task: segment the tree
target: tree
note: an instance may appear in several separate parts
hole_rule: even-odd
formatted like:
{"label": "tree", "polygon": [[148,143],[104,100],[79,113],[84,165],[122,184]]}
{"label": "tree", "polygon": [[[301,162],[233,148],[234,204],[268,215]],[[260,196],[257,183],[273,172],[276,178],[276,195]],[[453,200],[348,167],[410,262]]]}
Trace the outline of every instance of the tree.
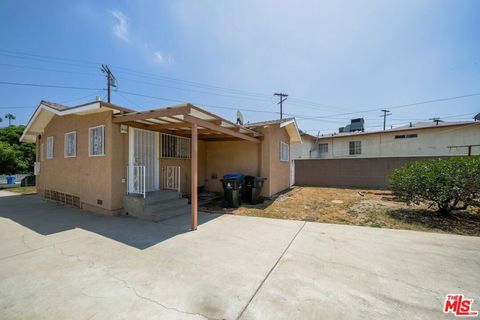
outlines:
{"label": "tree", "polygon": [[8,119],[9,123],[9,126],[11,126],[11,121],[16,119],[16,118],[13,114],[9,113],[5,115],[5,118]]}
{"label": "tree", "polygon": [[480,156],[474,156],[472,157],[456,157],[433,160],[423,160],[409,163],[394,171],[389,178],[389,184],[390,188],[396,197],[408,204],[417,204],[426,203],[431,207],[436,206],[439,212],[445,214],[455,210],[466,209],[467,206],[475,204],[480,197]]}
{"label": "tree", "polygon": [[4,128],[0,128],[0,174],[32,173],[33,173],[33,168],[36,156],[35,145],[31,143],[20,143],[19,140],[26,126],[18,126],[12,125]]}

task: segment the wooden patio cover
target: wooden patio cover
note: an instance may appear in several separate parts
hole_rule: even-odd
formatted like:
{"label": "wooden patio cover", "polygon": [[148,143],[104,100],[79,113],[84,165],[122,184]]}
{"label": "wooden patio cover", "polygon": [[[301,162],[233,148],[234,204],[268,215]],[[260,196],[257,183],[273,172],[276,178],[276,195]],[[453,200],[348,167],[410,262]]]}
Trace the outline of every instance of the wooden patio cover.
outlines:
{"label": "wooden patio cover", "polygon": [[191,137],[191,150],[192,194],[191,198],[192,218],[192,230],[196,230],[198,223],[198,139],[209,141],[232,140],[246,140],[255,143],[259,143],[262,135],[248,128],[233,123],[198,107],[188,103],[175,106],[159,109],[137,112],[130,112],[114,115],[113,123],[125,124],[133,127],[181,136]]}

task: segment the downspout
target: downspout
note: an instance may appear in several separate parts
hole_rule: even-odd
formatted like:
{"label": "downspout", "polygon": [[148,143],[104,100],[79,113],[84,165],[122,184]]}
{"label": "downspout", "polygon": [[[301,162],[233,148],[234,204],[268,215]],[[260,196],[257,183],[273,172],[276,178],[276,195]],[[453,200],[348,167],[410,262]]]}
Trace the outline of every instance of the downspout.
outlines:
{"label": "downspout", "polygon": [[313,158],[312,157],[311,155],[314,150],[315,146],[317,146],[320,134],[320,129],[317,133],[316,139],[314,144],[312,148],[310,149],[309,154],[309,159]]}

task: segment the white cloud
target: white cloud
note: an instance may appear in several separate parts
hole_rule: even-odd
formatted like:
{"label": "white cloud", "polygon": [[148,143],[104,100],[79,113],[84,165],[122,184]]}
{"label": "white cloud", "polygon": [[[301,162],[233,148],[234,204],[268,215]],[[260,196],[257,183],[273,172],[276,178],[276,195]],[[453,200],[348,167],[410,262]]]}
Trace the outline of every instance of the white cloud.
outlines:
{"label": "white cloud", "polygon": [[169,55],[165,55],[161,52],[160,51],[157,51],[153,52],[153,61],[158,64],[163,65],[169,65],[173,63],[173,57]]}
{"label": "white cloud", "polygon": [[128,18],[122,11],[118,10],[114,10],[111,12],[114,19],[115,19],[115,23],[112,30],[115,35],[116,36],[120,39],[124,41],[129,41],[129,20]]}

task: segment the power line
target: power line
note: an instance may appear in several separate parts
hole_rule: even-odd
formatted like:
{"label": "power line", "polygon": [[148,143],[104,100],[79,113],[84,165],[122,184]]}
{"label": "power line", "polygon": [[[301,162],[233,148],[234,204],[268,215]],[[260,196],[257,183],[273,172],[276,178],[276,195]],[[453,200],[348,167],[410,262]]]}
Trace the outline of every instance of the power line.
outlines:
{"label": "power line", "polygon": [[100,90],[104,90],[104,89],[88,87],[67,86],[59,85],[42,84],[32,83],[22,83],[16,82],[0,81],[0,84],[6,85],[25,86],[35,87],[54,88],[64,89],[81,90],[96,90],[94,91]]}
{"label": "power line", "polygon": [[[152,73],[142,72],[135,70],[116,65],[111,65],[121,72],[134,75],[140,77],[158,79],[164,81],[170,81],[182,83],[185,85],[196,86],[218,90],[223,90],[249,95],[268,97],[269,95],[242,90],[223,87],[191,81],[170,77],[157,75]],[[98,62],[56,57],[19,52],[7,50],[2,50],[0,49],[0,55],[23,59],[27,59],[50,63],[56,63],[80,67],[91,67],[84,65],[96,65],[101,64]],[[81,65],[77,64],[81,62]],[[61,61],[54,61],[59,60]]]}
{"label": "power line", "polygon": [[[82,90],[101,91],[105,90],[100,88],[84,87],[75,86],[55,85],[49,84],[27,83],[0,81],[0,85],[28,86],[33,87],[53,88],[62,89]],[[468,94],[451,97],[429,100],[394,106],[391,108],[398,108],[412,106],[422,104],[433,103],[441,101],[446,101],[476,96],[480,96],[480,93],[471,93],[473,94]],[[324,116],[310,117],[302,115],[290,114],[285,114],[287,115],[297,117],[297,121],[308,120],[318,120],[327,121],[321,119],[329,118],[336,115],[337,116],[353,114],[370,111],[378,111],[378,109],[373,109],[371,110],[354,112],[350,113],[333,114]],[[133,95],[166,101],[179,102],[183,104],[184,100],[173,99],[154,96],[131,92],[121,91],[125,94]],[[266,113],[276,114],[276,112],[241,108],[240,110],[249,112]],[[211,105],[203,103],[198,103],[198,104],[212,107],[213,108],[220,108],[225,109],[238,110],[238,108],[218,106],[219,105]]]}
{"label": "power line", "polygon": [[[203,83],[163,76],[159,76],[155,74],[146,72],[142,72],[119,66],[114,66],[120,70],[118,72],[131,74],[140,77],[155,79],[162,81],[176,82],[183,85],[200,87],[210,90],[215,90],[227,92],[238,95],[243,95],[253,97],[261,97],[266,99],[269,95],[254,92],[217,86]],[[84,68],[92,68],[92,65],[97,65],[100,63],[90,61],[66,58],[54,57],[23,52],[18,52],[4,49],[0,51],[0,55],[16,58],[36,60],[38,61],[50,63],[57,63]],[[403,105],[393,105],[388,108],[400,108],[436,102],[447,101],[462,98],[480,95],[480,93],[476,93],[472,94],[454,97],[429,100]],[[341,107],[321,104],[298,98],[291,98],[295,100],[290,103],[306,107],[326,108],[330,108],[341,109]],[[311,117],[309,116],[298,116],[299,120],[312,120],[328,118],[333,115],[347,115],[367,112],[380,111],[380,106],[373,109],[343,113],[332,114],[324,116]],[[294,101],[302,102],[304,104],[300,104]],[[180,90],[186,90],[182,88],[177,88]]]}
{"label": "power line", "polygon": [[[93,94],[90,94],[79,97],[66,100],[59,101],[58,103],[62,104],[66,103],[80,100],[84,99],[88,97],[95,96],[101,93],[104,90],[99,90],[99,91]],[[30,106],[10,106],[8,107],[4,106],[0,106],[0,109],[30,109],[38,107],[36,105],[32,105]]]}
{"label": "power line", "polygon": [[[45,84],[29,83],[22,83],[14,82],[0,81],[0,85],[5,85],[26,86],[37,87],[52,88],[63,89],[86,90],[104,91],[105,89],[94,88],[86,87],[66,86]],[[143,94],[132,92],[127,91],[123,91],[118,90],[118,92],[130,95],[166,101],[181,103],[185,103],[185,100],[181,100],[161,97]],[[248,112],[267,113],[275,114],[278,112],[270,111],[265,111],[250,109],[241,108],[241,109],[231,107],[227,107],[202,103],[195,103],[197,104],[206,106],[214,108],[218,108],[234,110],[239,110]]]}
{"label": "power line", "polygon": [[0,66],[4,66],[8,67],[25,69],[42,71],[46,71],[53,72],[70,74],[85,75],[93,76],[97,77],[101,76],[99,74],[82,72],[75,71],[71,71],[54,69],[37,67],[10,64],[4,63],[0,63]]}
{"label": "power line", "polygon": [[[170,88],[183,91],[187,91],[204,94],[220,96],[239,99],[256,100],[264,102],[272,102],[272,99],[262,98],[258,98],[247,96],[239,96],[235,94],[233,95],[227,94],[223,94],[215,92],[201,91],[192,89],[184,88],[162,84],[145,81],[134,79],[122,77],[122,80],[128,81],[160,87]],[[4,63],[0,63],[0,66],[34,70],[41,71],[45,71],[70,74],[86,75],[98,77],[102,75],[92,73],[80,72],[62,70],[46,68],[26,66],[9,64]]]}
{"label": "power line", "polygon": [[[238,110],[248,112],[262,113],[277,114],[277,112],[271,111],[257,110],[253,109],[239,108],[229,107],[209,104],[196,102],[192,102],[192,103],[205,106],[207,107],[231,110]],[[186,100],[181,100],[161,97],[143,94],[132,92],[120,90],[117,91],[120,93],[135,96],[153,99],[172,102],[179,103],[184,103],[185,101]],[[287,115],[293,116],[295,115],[288,114]]]}
{"label": "power line", "polygon": [[[419,105],[439,102],[448,101],[476,96],[480,96],[480,93],[471,93],[473,94],[468,94],[450,97],[428,100],[400,105],[395,105],[388,107],[391,108],[401,108]],[[346,113],[333,114],[329,115],[314,117],[300,117],[299,120],[313,120],[318,119],[327,118],[331,116],[348,115],[362,113],[366,112],[379,111],[380,107],[375,109],[363,110],[354,112]]]}

